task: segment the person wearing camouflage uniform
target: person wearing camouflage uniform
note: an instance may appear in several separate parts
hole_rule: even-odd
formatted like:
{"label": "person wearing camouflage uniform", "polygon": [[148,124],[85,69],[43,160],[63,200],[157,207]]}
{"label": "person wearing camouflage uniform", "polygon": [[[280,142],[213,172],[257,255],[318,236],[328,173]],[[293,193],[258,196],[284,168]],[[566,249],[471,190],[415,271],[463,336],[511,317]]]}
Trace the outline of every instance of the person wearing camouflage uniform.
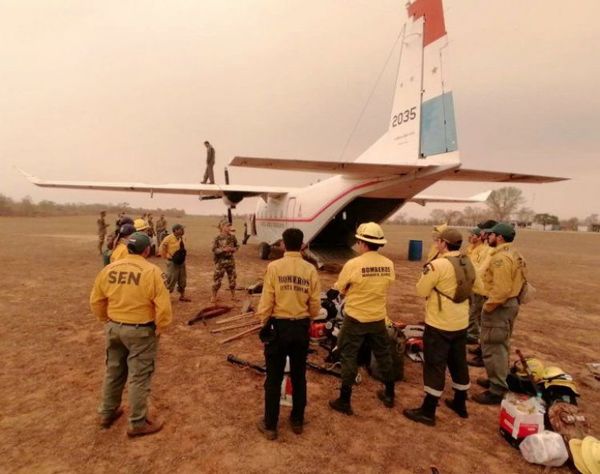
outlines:
{"label": "person wearing camouflage uniform", "polygon": [[165,218],[164,214],[161,214],[156,224],[155,230],[157,239],[157,246],[159,246],[159,248],[162,241],[167,234],[167,222]]}
{"label": "person wearing camouflage uniform", "polygon": [[234,253],[238,250],[239,246],[230,223],[226,221],[219,223],[220,234],[214,240],[212,250],[214,257],[215,269],[213,277],[212,297],[211,300],[213,303],[217,301],[217,294],[222,282],[225,273],[227,273],[232,299],[235,299],[236,275]]}
{"label": "person wearing camouflage uniform", "polygon": [[110,226],[105,221],[106,211],[100,211],[100,217],[97,221],[98,243],[98,249],[101,256],[103,253],[103,248],[107,232],[107,228]]}

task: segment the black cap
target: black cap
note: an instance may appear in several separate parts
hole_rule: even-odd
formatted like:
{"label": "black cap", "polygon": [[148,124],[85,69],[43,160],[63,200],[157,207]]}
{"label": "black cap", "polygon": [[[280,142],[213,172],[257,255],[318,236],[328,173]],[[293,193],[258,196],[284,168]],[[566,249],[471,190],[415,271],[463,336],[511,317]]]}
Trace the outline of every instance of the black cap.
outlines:
{"label": "black cap", "polygon": [[491,228],[497,224],[497,221],[493,220],[487,220],[482,222],[477,225],[481,230],[482,231],[488,233]]}
{"label": "black cap", "polygon": [[128,236],[136,232],[136,230],[133,224],[128,223],[120,226],[119,233],[122,237]]}

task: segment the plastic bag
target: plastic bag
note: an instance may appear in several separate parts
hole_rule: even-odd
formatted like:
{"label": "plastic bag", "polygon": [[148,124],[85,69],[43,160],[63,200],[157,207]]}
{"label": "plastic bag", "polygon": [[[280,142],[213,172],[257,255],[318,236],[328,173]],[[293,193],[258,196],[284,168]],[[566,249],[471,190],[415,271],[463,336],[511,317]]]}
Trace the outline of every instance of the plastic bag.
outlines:
{"label": "plastic bag", "polygon": [[528,436],[523,440],[519,447],[524,458],[531,463],[555,467],[561,466],[568,460],[568,452],[563,439],[560,434],[550,431],[545,430],[540,433]]}

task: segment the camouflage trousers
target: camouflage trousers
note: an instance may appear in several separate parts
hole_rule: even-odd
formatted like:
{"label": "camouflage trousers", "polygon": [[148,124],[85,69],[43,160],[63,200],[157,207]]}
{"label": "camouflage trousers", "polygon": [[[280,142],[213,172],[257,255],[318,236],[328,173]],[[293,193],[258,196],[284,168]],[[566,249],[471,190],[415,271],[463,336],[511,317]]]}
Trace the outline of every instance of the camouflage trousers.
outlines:
{"label": "camouflage trousers", "polygon": [[105,240],[106,236],[106,234],[98,234],[98,248],[100,253],[102,253]]}
{"label": "camouflage trousers", "polygon": [[225,273],[227,273],[229,284],[229,290],[235,290],[236,286],[236,278],[235,261],[232,259],[226,259],[222,260],[217,260],[215,263],[215,270],[213,276],[213,283],[212,290],[214,294],[220,289]]}

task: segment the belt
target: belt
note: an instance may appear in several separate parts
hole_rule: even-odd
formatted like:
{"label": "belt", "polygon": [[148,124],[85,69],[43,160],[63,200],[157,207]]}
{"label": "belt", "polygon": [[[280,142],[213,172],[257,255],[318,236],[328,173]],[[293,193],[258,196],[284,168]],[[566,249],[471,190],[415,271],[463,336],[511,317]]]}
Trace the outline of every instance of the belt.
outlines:
{"label": "belt", "polygon": [[298,318],[284,318],[272,317],[273,320],[280,322],[282,321],[287,322],[291,322],[295,323],[298,322],[304,322],[308,320],[309,318],[309,316],[304,316],[306,317]]}
{"label": "belt", "polygon": [[138,328],[139,327],[147,327],[156,328],[156,325],[154,321],[152,321],[144,323],[128,323],[111,320],[110,321],[110,318],[108,322],[119,325]]}

